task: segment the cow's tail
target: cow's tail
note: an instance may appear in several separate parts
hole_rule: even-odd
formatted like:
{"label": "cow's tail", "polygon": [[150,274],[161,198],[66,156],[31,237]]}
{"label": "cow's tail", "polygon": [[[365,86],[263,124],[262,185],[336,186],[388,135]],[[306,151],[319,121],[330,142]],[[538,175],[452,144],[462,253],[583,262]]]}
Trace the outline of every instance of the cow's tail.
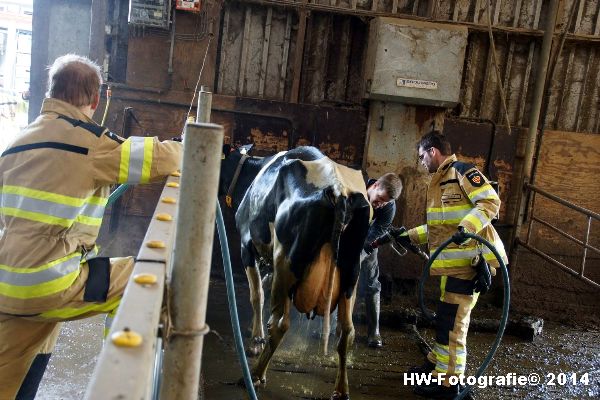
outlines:
{"label": "cow's tail", "polygon": [[347,198],[342,196],[341,196],[336,199],[334,217],[334,224],[332,234],[331,242],[333,257],[330,258],[330,263],[328,273],[328,282],[326,306],[324,314],[323,333],[323,350],[325,355],[327,355],[329,334],[331,329],[331,307],[333,294],[334,282],[339,251],[341,234],[346,223],[347,211]]}

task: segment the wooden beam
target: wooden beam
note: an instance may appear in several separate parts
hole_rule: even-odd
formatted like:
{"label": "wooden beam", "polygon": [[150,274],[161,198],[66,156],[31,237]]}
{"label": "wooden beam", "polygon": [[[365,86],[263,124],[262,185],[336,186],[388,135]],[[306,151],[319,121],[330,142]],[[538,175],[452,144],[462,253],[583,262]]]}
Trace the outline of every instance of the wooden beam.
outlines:
{"label": "wooden beam", "polygon": [[267,11],[266,21],[264,31],[264,37],[263,44],[261,65],[259,81],[259,97],[263,98],[265,86],[265,82],[267,73],[268,55],[270,39],[272,22],[272,14],[273,8],[269,7]]}
{"label": "wooden beam", "polygon": [[[223,91],[224,73],[225,69],[224,67],[228,61],[226,55],[227,57],[227,51],[220,51],[220,67],[218,73],[217,93],[222,93]],[[222,43],[226,43],[228,34],[230,14],[229,7],[225,7],[222,29],[221,39]],[[227,46],[222,45],[222,49],[225,49]]]}
{"label": "wooden beam", "polygon": [[280,78],[278,90],[278,96],[279,100],[285,100],[285,86],[287,74],[287,66],[289,55],[289,50],[291,38],[291,34],[292,16],[291,12],[287,12],[285,33],[283,47],[283,53],[281,66],[280,71]]}
{"label": "wooden beam", "polygon": [[306,9],[301,9],[298,14],[299,16],[299,26],[296,41],[296,46],[294,56],[293,79],[290,100],[291,103],[298,103],[299,99],[299,93],[300,81],[304,49],[305,44],[306,28],[308,13]]}
{"label": "wooden beam", "polygon": [[246,71],[248,51],[250,44],[249,45],[250,37],[251,15],[252,11],[250,6],[247,6],[246,9],[244,23],[244,30],[242,42],[242,48],[241,52],[239,73],[238,82],[238,95],[243,96],[244,94],[244,85],[246,76]]}

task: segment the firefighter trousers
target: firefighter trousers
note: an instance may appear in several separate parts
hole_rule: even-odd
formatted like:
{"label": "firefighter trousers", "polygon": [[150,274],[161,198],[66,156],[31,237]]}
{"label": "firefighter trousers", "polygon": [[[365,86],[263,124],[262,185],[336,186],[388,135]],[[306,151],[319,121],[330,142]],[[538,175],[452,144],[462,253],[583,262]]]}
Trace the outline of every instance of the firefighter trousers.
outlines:
{"label": "firefighter trousers", "polygon": [[448,386],[448,377],[452,375],[456,376],[464,374],[467,354],[466,342],[471,312],[477,301],[479,293],[474,293],[472,279],[476,277],[475,273],[461,275],[460,277],[446,276],[441,276],[441,294],[436,313],[436,338],[433,350],[427,356],[428,360],[436,365],[434,374],[444,373],[446,378],[443,383]]}
{"label": "firefighter trousers", "polygon": [[[89,273],[85,288],[58,308],[52,309],[33,316],[23,316],[0,314],[0,400],[25,399],[33,399],[59,334],[62,321],[76,320],[100,314],[107,314],[106,324],[111,323],[133,269],[134,261],[132,257],[113,258],[97,263],[94,258],[83,264],[81,268],[89,268]],[[96,264],[105,265],[105,272]],[[99,275],[91,272],[96,269],[100,271]]]}

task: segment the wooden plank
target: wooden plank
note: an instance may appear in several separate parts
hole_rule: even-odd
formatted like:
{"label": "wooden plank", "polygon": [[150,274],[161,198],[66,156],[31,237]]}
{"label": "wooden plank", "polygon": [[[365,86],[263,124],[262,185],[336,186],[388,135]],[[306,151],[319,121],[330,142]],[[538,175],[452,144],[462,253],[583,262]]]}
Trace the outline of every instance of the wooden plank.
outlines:
{"label": "wooden plank", "polygon": [[458,19],[459,8],[459,4],[460,0],[455,0],[454,6],[453,9],[452,17],[452,21],[457,21]]}
{"label": "wooden plank", "polygon": [[373,11],[377,11],[378,7],[378,0],[372,0],[372,5],[371,10]]}
{"label": "wooden plank", "polygon": [[351,0],[351,8],[352,10],[356,10],[357,6],[357,4],[358,0]]}
{"label": "wooden plank", "polygon": [[596,20],[594,24],[594,29],[593,34],[594,36],[598,36],[600,33],[600,7],[599,5],[596,16]]}
{"label": "wooden plank", "polygon": [[484,76],[484,80],[480,100],[480,109],[479,114],[480,118],[492,118],[492,115],[486,116],[486,101],[488,100],[488,96],[489,86],[494,86],[492,80],[496,81],[495,74],[493,71],[493,62],[492,57],[493,49],[491,45],[492,44],[488,44],[488,51],[485,69]]}
{"label": "wooden plank", "polygon": [[278,89],[278,98],[281,100],[285,100],[285,85],[287,74],[287,66],[289,55],[289,50],[291,39],[292,13],[288,11],[287,13],[285,33],[283,47],[283,53],[281,65],[279,86]]}
{"label": "wooden plank", "polygon": [[[573,44],[569,51],[567,66],[562,80],[562,84],[560,88],[560,94],[558,97],[558,103],[553,124],[554,128],[557,129],[561,116],[565,111],[570,114],[571,110],[565,110],[565,95],[570,92],[567,88],[569,78],[572,78],[572,72],[575,55],[575,47]],[[584,1],[580,0],[573,32],[575,33],[578,31],[581,21],[583,10]],[[562,130],[567,130],[570,128],[563,126]],[[580,98],[584,93],[580,93]],[[566,27],[567,30],[570,27]],[[575,110],[576,114],[577,110]]]}
{"label": "wooden plank", "polygon": [[497,25],[498,25],[500,12],[501,8],[502,0],[496,0],[495,5],[494,17],[493,19],[494,23],[492,24]]}
{"label": "wooden plank", "polygon": [[290,101],[292,103],[298,103],[299,99],[299,93],[302,64],[305,42],[307,18],[307,10],[300,10],[299,15],[299,25],[296,40],[296,45],[294,57],[293,72],[293,77]]}
{"label": "wooden plank", "polygon": [[230,11],[229,7],[226,5],[224,13],[222,30],[221,43],[222,43],[221,48],[223,49],[220,53],[220,66],[218,74],[217,91],[219,93],[223,93],[224,72],[225,70],[224,66],[228,63],[227,57],[227,53],[226,48],[229,48],[227,41],[229,27]]}
{"label": "wooden plank", "polygon": [[394,14],[398,13],[397,12],[398,4],[398,0],[393,0],[392,7],[392,8],[391,12]]}
{"label": "wooden plank", "polygon": [[[584,73],[584,79],[577,107],[575,121],[576,119],[576,131],[580,131],[583,118],[581,118],[581,111],[584,106],[584,101],[587,97],[586,96],[586,92],[588,85],[590,74],[590,68],[594,64],[596,53],[596,48],[590,48],[588,52],[588,56],[586,61]],[[598,35],[600,28],[600,7],[598,7],[596,18],[593,29],[594,35]],[[588,120],[591,118],[590,115],[592,113],[588,113]],[[591,99],[593,96],[590,96],[590,102],[591,104]]]}
{"label": "wooden plank", "polygon": [[351,18],[344,18],[343,22],[337,27],[337,31],[341,36],[338,45],[334,46],[332,50],[335,51],[339,51],[337,59],[339,60],[334,67],[336,83],[335,84],[335,100],[346,102],[346,89],[348,82],[348,73],[350,64],[351,38],[352,33],[351,30]]}
{"label": "wooden plank", "polygon": [[481,0],[476,0],[474,11],[473,20],[474,23],[479,23],[479,14],[481,7]]}
{"label": "wooden plank", "polygon": [[[535,47],[535,42],[532,41],[529,46],[529,50],[526,69],[523,86],[523,89],[521,93],[519,110],[517,116],[516,124],[521,127],[525,109],[528,89],[529,87],[529,80],[531,73],[532,66]],[[537,0],[536,8],[536,12],[533,24],[534,24],[533,28],[537,29],[539,22],[542,4],[543,0]]]}
{"label": "wooden plank", "polygon": [[[567,64],[564,74],[562,78],[562,83],[560,87],[560,94],[557,99],[558,103],[554,116],[553,125],[554,129],[558,129],[560,118],[564,111],[571,112],[568,110],[564,110],[565,104],[564,106],[565,96],[571,91],[567,90],[567,86],[571,87],[570,86],[569,78],[571,78],[574,59],[575,53],[575,49],[571,48],[568,55]],[[565,130],[568,130],[568,128],[564,126],[560,127]]]}
{"label": "wooden plank", "polygon": [[412,13],[413,15],[417,15],[418,13],[419,4],[419,0],[414,0],[413,3]]}
{"label": "wooden plank", "polygon": [[[504,82],[503,86],[506,92],[506,98],[507,108],[510,103],[510,96],[511,92],[510,87],[512,66],[514,54],[515,42],[514,40],[510,40],[510,44],[507,59],[504,78],[503,81]],[[515,6],[512,24],[513,28],[517,26],[520,14],[521,2],[523,0],[518,0]],[[499,120],[502,112],[498,107],[494,120]],[[510,113],[509,115],[509,121],[510,119]]]}
{"label": "wooden plank", "polygon": [[246,77],[248,50],[250,46],[249,39],[250,41],[250,32],[252,11],[250,6],[247,6],[246,9],[244,23],[244,30],[242,42],[242,48],[240,60],[240,64],[238,82],[238,89],[237,94],[243,97],[244,93],[244,85]]}
{"label": "wooden plank", "polygon": [[[600,213],[600,204],[597,200],[600,196],[600,186],[592,184],[600,172],[600,165],[598,153],[600,146],[600,135],[569,132],[545,131],[543,137],[535,181],[537,186],[554,195],[596,213]],[[561,227],[568,233],[581,239],[587,227],[587,220],[579,213],[568,210],[562,205],[545,199],[541,196],[536,196],[536,216],[547,221],[551,221],[554,226]],[[572,242],[562,240],[559,236],[553,235],[542,243],[534,243],[544,251],[551,250],[555,254],[571,254],[573,250],[566,247],[572,247]],[[600,229],[591,229],[590,244],[598,243],[600,239]],[[585,168],[573,168],[574,165],[585,165]],[[574,188],[585,188],[585,190],[574,190]]]}
{"label": "wooden plank", "polygon": [[265,82],[267,71],[268,56],[270,39],[271,32],[272,18],[272,7],[269,7],[267,11],[266,23],[265,23],[263,44],[261,65],[259,83],[259,97],[264,97]]}
{"label": "wooden plank", "polygon": [[[596,49],[591,47],[588,51],[588,56],[586,60],[584,72],[584,81],[583,79],[582,87],[578,101],[575,118],[576,124],[575,131],[580,132],[582,120],[581,116],[581,112],[584,106],[584,102],[587,97],[586,92],[588,89],[588,85],[590,74],[590,67],[594,64],[596,53]],[[592,96],[589,97],[591,100]],[[588,115],[589,118],[589,112]]]}

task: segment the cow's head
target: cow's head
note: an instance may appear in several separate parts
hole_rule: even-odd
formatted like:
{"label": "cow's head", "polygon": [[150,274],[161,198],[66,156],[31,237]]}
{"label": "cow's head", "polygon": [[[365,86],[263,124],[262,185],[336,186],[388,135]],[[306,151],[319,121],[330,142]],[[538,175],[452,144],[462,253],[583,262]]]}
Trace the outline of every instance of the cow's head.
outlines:
{"label": "cow's head", "polygon": [[228,191],[239,163],[244,154],[248,154],[254,144],[252,144],[235,147],[228,144],[224,144],[221,164],[219,184],[218,195],[221,196],[226,195]]}

